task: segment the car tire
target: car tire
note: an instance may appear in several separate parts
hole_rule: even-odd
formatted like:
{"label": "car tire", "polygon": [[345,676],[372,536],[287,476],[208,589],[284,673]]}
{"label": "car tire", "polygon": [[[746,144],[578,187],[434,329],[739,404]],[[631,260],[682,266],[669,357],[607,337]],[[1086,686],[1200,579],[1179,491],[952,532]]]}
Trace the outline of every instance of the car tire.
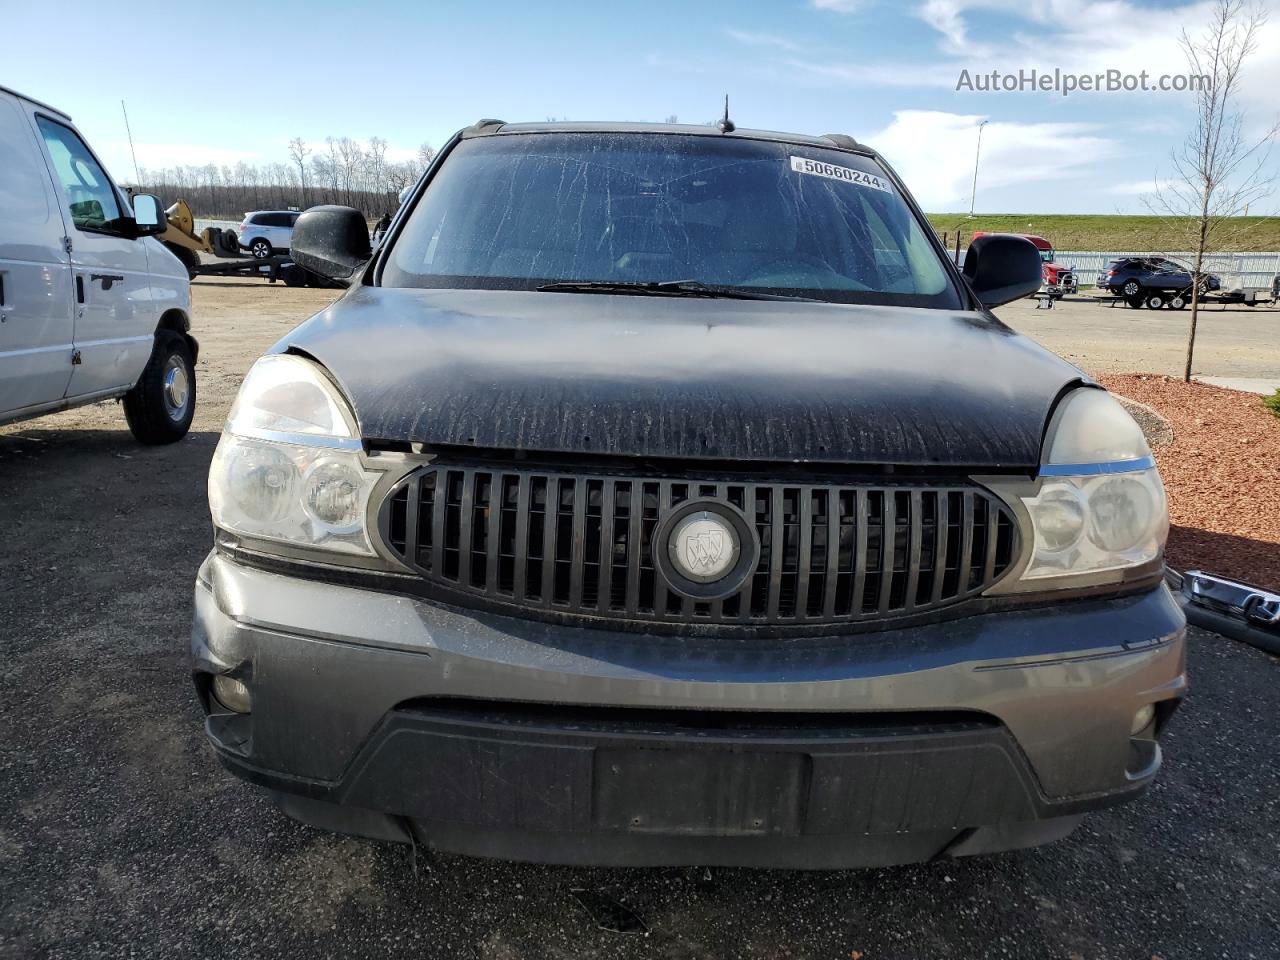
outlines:
{"label": "car tire", "polygon": [[289,287],[306,287],[308,280],[306,271],[295,264],[289,264],[281,268],[279,275],[281,280]]}
{"label": "car tire", "polygon": [[242,250],[238,236],[233,230],[216,229],[211,238],[215,256],[226,258],[240,257]]}
{"label": "car tire", "polygon": [[1187,300],[1184,295],[1175,293],[1167,302],[1168,307],[1172,309],[1179,310],[1184,309],[1187,305]]}
{"label": "car tire", "polygon": [[271,256],[273,252],[271,245],[268,241],[262,238],[252,240],[249,246],[249,250],[252,256],[256,259],[265,259]]}
{"label": "car tire", "polygon": [[1143,301],[1141,297],[1126,297],[1125,301],[1128,307],[1136,309],[1143,307]]}
{"label": "car tire", "polygon": [[1158,293],[1152,293],[1145,296],[1143,302],[1148,309],[1158,310],[1165,306],[1166,302],[1165,297]]}
{"label": "car tire", "polygon": [[124,397],[123,404],[126,420],[133,435],[141,443],[148,445],[168,444],[181,439],[189,430],[194,414],[196,398],[196,385],[191,347],[186,337],[173,331],[163,330],[157,332],[150,360],[138,382]]}
{"label": "car tire", "polygon": [[182,263],[187,270],[189,279],[195,279],[200,263],[199,255],[196,252],[184,247],[181,247],[175,244],[165,243],[166,248],[170,250]]}
{"label": "car tire", "polygon": [[1132,298],[1139,296],[1142,291],[1141,285],[1137,280],[1131,279],[1122,284],[1121,292],[1125,297]]}

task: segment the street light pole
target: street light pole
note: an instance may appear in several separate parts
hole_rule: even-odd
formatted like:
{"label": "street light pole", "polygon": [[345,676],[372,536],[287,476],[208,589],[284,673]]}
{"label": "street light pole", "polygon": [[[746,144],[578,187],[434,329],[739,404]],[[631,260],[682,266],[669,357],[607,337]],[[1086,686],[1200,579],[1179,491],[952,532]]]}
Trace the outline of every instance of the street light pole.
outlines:
{"label": "street light pole", "polygon": [[969,217],[973,218],[976,196],[976,187],[982,135],[982,131],[989,121],[985,120],[979,124],[978,131],[977,147],[975,153],[975,164],[971,197],[971,205]]}

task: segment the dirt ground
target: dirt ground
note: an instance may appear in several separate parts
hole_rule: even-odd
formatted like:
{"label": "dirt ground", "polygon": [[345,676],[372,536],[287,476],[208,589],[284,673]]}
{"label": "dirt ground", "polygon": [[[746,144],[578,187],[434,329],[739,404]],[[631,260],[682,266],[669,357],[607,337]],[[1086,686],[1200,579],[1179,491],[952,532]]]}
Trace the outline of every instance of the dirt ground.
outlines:
{"label": "dirt ground", "polygon": [[[1194,690],[1166,740],[1168,763],[1155,787],[1138,802],[1095,815],[1068,841],[1024,853],[895,869],[812,874],[734,870],[574,870],[441,857],[415,875],[407,849],[314,832],[285,819],[259,792],[221,770],[204,741],[186,662],[192,582],[211,540],[204,486],[208,462],[234,391],[252,360],[293,325],[332,299],[332,292],[227,280],[194,283],[195,331],[201,342],[198,413],[190,437],[170,447],[145,449],[132,442],[116,404],[103,404],[0,429],[0,958],[472,957],[493,960],[528,957],[845,958],[916,960],[925,957],[1123,960],[1280,956],[1280,768],[1273,762],[1280,707],[1275,660],[1247,647],[1193,630],[1188,651]],[[1176,330],[1185,317],[1073,306],[1040,313],[1016,304],[1004,318],[1093,371],[1177,368]],[[1257,311],[1208,321],[1201,355],[1206,371],[1250,376],[1280,370],[1274,312]],[[636,910],[651,928],[648,938],[598,931],[568,892],[573,886],[604,891]]]}

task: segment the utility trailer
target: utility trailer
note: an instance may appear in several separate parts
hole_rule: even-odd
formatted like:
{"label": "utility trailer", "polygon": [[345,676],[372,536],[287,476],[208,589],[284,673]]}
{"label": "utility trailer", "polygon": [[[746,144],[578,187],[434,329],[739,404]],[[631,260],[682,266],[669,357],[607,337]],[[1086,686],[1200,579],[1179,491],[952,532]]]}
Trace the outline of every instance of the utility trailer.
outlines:
{"label": "utility trailer", "polygon": [[289,286],[301,286],[306,284],[306,275],[302,268],[296,266],[288,255],[277,254],[264,258],[251,258],[219,260],[211,262],[202,261],[189,270],[195,276],[228,276],[265,277],[271,284],[281,279]]}
{"label": "utility trailer", "polygon": [[1223,289],[1212,295],[1219,302],[1230,304],[1243,304],[1249,306],[1255,306],[1261,303],[1275,304],[1280,302],[1280,275],[1276,275],[1269,286],[1251,285],[1244,285]]}
{"label": "utility trailer", "polygon": [[[261,258],[243,256],[235,231],[209,227],[197,234],[189,205],[179,198],[166,212],[168,228],[158,237],[170,251],[182,261],[192,280],[199,276],[231,276],[264,277],[271,283],[281,280],[288,286],[328,285],[326,281],[309,274],[283,253]],[[219,258],[213,262],[202,260],[201,253]]]}

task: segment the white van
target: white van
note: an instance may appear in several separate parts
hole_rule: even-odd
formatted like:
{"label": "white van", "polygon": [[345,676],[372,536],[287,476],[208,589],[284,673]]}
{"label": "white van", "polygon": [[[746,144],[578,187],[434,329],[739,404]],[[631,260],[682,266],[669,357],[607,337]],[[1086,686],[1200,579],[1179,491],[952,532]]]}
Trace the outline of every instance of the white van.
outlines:
{"label": "white van", "polygon": [[147,194],[129,199],[112,181],[65,113],[0,86],[0,424],[111,398],[121,398],[129,427],[139,441],[150,444],[173,442],[186,434],[194,414],[196,341],[190,335],[190,296],[187,270],[155,237],[167,226],[160,200]]}

